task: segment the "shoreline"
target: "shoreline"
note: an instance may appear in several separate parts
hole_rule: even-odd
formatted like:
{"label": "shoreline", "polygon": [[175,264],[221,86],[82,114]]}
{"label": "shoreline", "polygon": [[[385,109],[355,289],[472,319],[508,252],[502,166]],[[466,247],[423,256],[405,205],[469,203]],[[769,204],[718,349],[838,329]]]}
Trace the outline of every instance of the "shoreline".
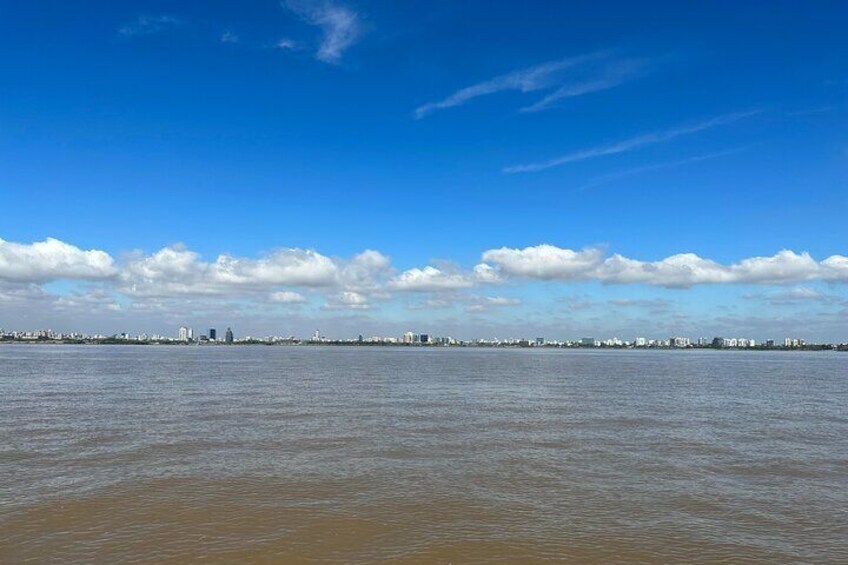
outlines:
{"label": "shoreline", "polygon": [[677,347],[652,346],[648,347],[624,346],[572,346],[550,345],[490,344],[467,343],[450,345],[442,344],[417,344],[366,342],[335,340],[317,341],[275,341],[253,340],[228,343],[214,343],[167,341],[144,341],[107,338],[97,340],[8,339],[0,340],[0,345],[38,346],[65,345],[106,346],[153,346],[176,347],[235,347],[258,346],[295,347],[347,347],[358,348],[367,347],[408,349],[504,349],[543,350],[630,351],[733,351],[756,352],[819,352],[823,351],[848,352],[848,344],[809,344],[802,347],[769,346],[744,347],[746,348],[699,346]]}

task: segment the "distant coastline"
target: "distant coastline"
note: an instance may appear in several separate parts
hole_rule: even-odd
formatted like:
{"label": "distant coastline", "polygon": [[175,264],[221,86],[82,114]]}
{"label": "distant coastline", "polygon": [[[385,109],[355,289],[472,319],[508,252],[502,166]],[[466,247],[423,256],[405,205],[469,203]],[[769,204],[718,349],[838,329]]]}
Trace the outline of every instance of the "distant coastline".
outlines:
{"label": "distant coastline", "polygon": [[831,351],[848,352],[848,343],[838,344],[806,344],[802,346],[790,347],[779,345],[770,346],[764,344],[751,347],[718,347],[711,345],[692,345],[681,347],[662,345],[643,346],[625,345],[591,345],[579,344],[569,345],[558,343],[535,344],[531,342],[481,343],[476,341],[458,342],[451,344],[435,343],[427,344],[415,343],[362,341],[356,340],[320,340],[282,339],[278,340],[244,339],[232,342],[189,342],[174,340],[145,340],[125,339],[118,337],[109,337],[100,339],[93,338],[83,339],[39,339],[1,338],[0,345],[121,345],[144,346],[190,347],[286,346],[291,347],[311,347],[320,346],[351,347],[430,348],[518,349],[575,350],[652,350],[675,351],[698,350],[727,351]]}

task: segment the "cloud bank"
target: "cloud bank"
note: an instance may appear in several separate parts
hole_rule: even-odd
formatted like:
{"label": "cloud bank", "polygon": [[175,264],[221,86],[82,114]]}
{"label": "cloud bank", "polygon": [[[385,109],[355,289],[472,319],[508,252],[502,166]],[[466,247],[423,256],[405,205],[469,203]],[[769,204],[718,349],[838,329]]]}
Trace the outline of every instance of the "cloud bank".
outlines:
{"label": "cloud bank", "polygon": [[772,256],[747,258],[732,264],[724,265],[693,253],[676,254],[657,261],[641,261],[616,254],[606,257],[599,248],[590,248],[578,251],[544,244],[521,249],[507,248],[494,249],[484,252],[482,258],[486,264],[491,264],[502,277],[562,281],[594,280],[609,284],[641,284],[671,288],[687,288],[698,285],[731,283],[740,284],[783,284],[817,280],[833,282],[848,282],[848,257],[837,254],[818,262],[806,252],[799,253],[789,250],[782,250]]}
{"label": "cloud bank", "polygon": [[[805,286],[812,282],[848,283],[848,255],[834,255],[818,260],[806,252],[782,250],[772,255],[745,258],[726,264],[687,251],[656,260],[635,259],[597,247],[574,249],[547,244],[519,248],[505,247],[484,250],[477,265],[467,268],[445,261],[398,271],[388,257],[377,250],[366,250],[348,257],[327,256],[313,249],[277,248],[253,258],[224,254],[208,259],[178,243],[148,254],[137,250],[115,257],[103,250],[86,249],[52,238],[28,244],[0,240],[0,311],[7,320],[12,312],[28,320],[37,311],[43,320],[85,318],[89,316],[122,316],[121,321],[162,319],[176,323],[178,315],[198,318],[240,316],[244,319],[272,316],[274,311],[305,312],[352,315],[406,306],[407,315],[413,311],[441,309],[483,317],[499,312],[508,317],[510,308],[528,307],[519,296],[491,295],[495,290],[515,295],[527,282],[544,281],[565,286],[587,280],[609,285],[638,285],[671,289],[685,289],[701,285],[756,285],[776,288],[763,295],[772,304],[791,304],[801,300],[837,304],[842,299]],[[58,292],[48,284],[58,281],[73,281],[70,286]],[[538,320],[546,320],[552,313],[546,309]],[[610,304],[629,305],[621,301]]]}

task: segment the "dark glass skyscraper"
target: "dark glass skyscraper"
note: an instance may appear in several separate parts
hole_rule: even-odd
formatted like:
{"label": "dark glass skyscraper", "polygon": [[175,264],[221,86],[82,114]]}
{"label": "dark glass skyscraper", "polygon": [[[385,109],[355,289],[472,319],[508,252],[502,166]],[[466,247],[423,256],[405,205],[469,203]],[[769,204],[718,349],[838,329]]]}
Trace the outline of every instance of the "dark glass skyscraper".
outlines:
{"label": "dark glass skyscraper", "polygon": [[225,333],[225,342],[228,343],[232,343],[234,340],[233,332],[232,332],[231,328],[228,327]]}
{"label": "dark glass skyscraper", "polygon": [[209,339],[212,340],[216,340],[217,335],[216,330],[215,328],[211,328],[209,331]]}

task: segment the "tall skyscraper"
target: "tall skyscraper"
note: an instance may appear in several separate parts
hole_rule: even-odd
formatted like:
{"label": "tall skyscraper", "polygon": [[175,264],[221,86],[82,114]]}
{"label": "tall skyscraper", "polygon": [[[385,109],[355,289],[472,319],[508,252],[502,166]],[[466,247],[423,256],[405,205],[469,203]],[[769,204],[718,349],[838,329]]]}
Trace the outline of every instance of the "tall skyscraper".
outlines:
{"label": "tall skyscraper", "polygon": [[184,327],[180,327],[178,331],[178,337],[179,341],[188,341],[188,328]]}
{"label": "tall skyscraper", "polygon": [[212,340],[216,340],[217,336],[216,330],[215,328],[211,328],[209,331],[209,339]]}
{"label": "tall skyscraper", "polygon": [[233,333],[231,329],[231,328],[228,327],[225,333],[225,342],[228,343],[233,343],[234,339]]}

